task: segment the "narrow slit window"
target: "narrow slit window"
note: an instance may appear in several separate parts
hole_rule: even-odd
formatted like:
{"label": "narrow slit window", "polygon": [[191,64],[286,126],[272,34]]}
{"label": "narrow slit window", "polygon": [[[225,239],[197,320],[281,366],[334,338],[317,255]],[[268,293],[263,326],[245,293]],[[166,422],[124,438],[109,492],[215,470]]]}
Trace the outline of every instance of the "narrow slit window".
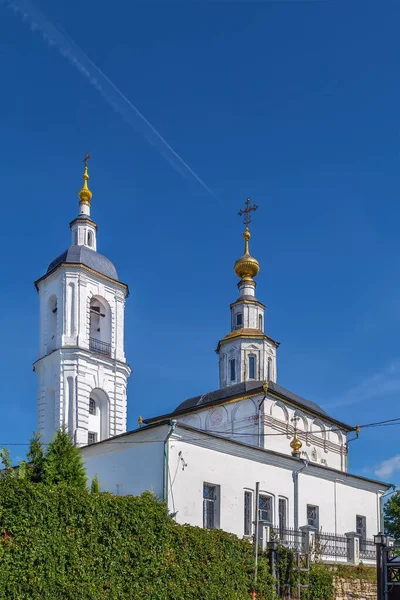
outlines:
{"label": "narrow slit window", "polygon": [[256,377],[256,358],[254,355],[250,355],[249,358],[249,379],[255,379]]}
{"label": "narrow slit window", "polygon": [[252,533],[252,515],[253,495],[251,491],[245,491],[244,494],[244,535],[249,537]]}
{"label": "narrow slit window", "polygon": [[229,368],[230,374],[229,372],[230,377],[230,381],[233,382],[236,380],[236,362],[234,358],[229,360]]}
{"label": "narrow slit window", "polygon": [[243,327],[243,314],[241,313],[237,313],[236,316],[236,328],[238,329]]}
{"label": "narrow slit window", "polygon": [[262,332],[263,328],[263,319],[262,315],[259,315],[259,328]]}
{"label": "narrow slit window", "polygon": [[280,497],[278,503],[279,533],[281,540],[285,539],[285,535],[287,527],[287,500],[288,499]]}

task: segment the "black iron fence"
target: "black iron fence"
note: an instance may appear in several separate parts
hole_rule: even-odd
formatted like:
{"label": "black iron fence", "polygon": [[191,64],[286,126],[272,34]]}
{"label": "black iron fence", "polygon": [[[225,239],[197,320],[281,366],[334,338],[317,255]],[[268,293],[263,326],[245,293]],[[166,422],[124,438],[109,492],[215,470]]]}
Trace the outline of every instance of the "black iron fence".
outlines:
{"label": "black iron fence", "polygon": [[94,338],[90,338],[89,340],[89,344],[90,350],[106,356],[111,356],[111,344]]}
{"label": "black iron fence", "polygon": [[315,532],[315,553],[323,557],[338,557],[347,559],[350,552],[350,539],[345,536],[336,535],[323,532]]}
{"label": "black iron fence", "polygon": [[306,538],[304,532],[290,528],[280,528],[277,534],[279,540],[281,544],[289,548],[298,552],[303,552],[305,548],[305,544]]}
{"label": "black iron fence", "polygon": [[376,556],[376,547],[373,539],[368,539],[362,540],[361,538],[360,543],[360,560],[375,560]]}

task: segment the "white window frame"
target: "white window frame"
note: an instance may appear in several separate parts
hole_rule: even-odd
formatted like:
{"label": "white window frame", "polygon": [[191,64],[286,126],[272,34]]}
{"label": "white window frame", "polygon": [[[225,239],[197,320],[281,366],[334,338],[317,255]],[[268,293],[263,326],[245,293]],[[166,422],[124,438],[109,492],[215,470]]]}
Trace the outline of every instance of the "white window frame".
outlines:
{"label": "white window frame", "polygon": [[[248,375],[249,379],[257,380],[257,358],[255,354],[250,354],[248,357]],[[250,360],[252,359],[254,362],[254,373],[252,377],[251,375]]]}
{"label": "white window frame", "polygon": [[[274,521],[274,496],[266,492],[260,492],[259,495],[259,520],[265,522],[265,524],[269,524],[273,527]],[[263,498],[269,499],[270,505],[269,509],[262,509],[260,507],[261,501],[260,503],[262,497]],[[269,510],[270,514],[270,519],[264,519],[263,517],[269,515],[262,514],[267,511],[268,510]]]}
{"label": "white window frame", "polygon": [[89,398],[89,414],[92,415],[96,415],[96,402],[93,398]]}
{"label": "white window frame", "polygon": [[[254,501],[253,496],[253,491],[245,488],[243,496],[243,500],[244,504],[243,503],[244,526],[244,537],[251,537],[253,532],[253,507]],[[246,506],[246,498],[247,498],[249,506]]]}
{"label": "white window frame", "polygon": [[[319,507],[320,506],[316,505],[307,504],[306,509],[306,515],[307,525],[309,525],[315,528],[318,533],[319,529]],[[316,517],[317,518],[313,519],[316,523],[312,524],[308,521],[310,521],[309,516],[309,509],[316,509]]]}
{"label": "white window frame", "polygon": [[[289,503],[287,497],[279,496],[278,499],[278,523],[277,523],[279,535],[280,535],[281,539],[285,539],[286,535],[285,532],[288,528]],[[285,522],[281,525],[281,521],[280,508],[281,502],[285,503]],[[283,532],[281,531],[284,530]]]}
{"label": "white window frame", "polygon": [[[218,529],[220,526],[220,485],[204,482],[203,485],[203,529]],[[214,497],[205,497],[206,487],[213,490]]]}
{"label": "white window frame", "polygon": [[[93,432],[89,431],[88,434],[88,445],[90,445],[94,444],[98,442],[98,434],[97,432]],[[92,440],[91,437],[91,436],[93,436]]]}

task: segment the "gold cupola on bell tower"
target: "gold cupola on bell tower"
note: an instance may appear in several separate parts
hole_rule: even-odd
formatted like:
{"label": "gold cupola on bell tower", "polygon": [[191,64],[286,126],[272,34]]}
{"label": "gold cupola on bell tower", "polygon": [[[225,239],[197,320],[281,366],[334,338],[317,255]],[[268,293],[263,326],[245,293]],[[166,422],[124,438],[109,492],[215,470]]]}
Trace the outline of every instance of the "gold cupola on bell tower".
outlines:
{"label": "gold cupola on bell tower", "polygon": [[249,229],[249,223],[251,222],[250,213],[258,208],[257,205],[250,206],[251,202],[249,197],[246,202],[246,209],[238,211],[239,216],[245,215],[244,219],[245,229],[243,236],[245,243],[244,254],[235,262],[234,269],[235,273],[242,281],[255,283],[253,279],[259,272],[260,268],[259,261],[250,255],[249,248],[249,242],[251,235]]}
{"label": "gold cupola on bell tower", "polygon": [[90,157],[90,153],[86,153],[84,160],[85,165],[84,169],[84,173],[82,177],[84,182],[82,188],[79,190],[78,195],[80,199],[80,205],[84,204],[90,207],[91,203],[92,193],[88,186],[89,175],[88,172],[88,161]]}

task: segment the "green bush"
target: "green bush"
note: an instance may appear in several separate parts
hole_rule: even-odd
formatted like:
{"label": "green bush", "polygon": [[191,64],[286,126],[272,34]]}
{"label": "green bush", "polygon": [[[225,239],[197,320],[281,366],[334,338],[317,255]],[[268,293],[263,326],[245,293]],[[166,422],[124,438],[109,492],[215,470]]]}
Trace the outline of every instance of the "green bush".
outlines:
{"label": "green bush", "polygon": [[[126,496],[117,497],[107,493],[95,493],[62,483],[57,484],[35,483],[27,479],[6,476],[0,480],[0,600],[130,600],[134,599],[163,600],[246,600],[253,587],[253,554],[251,544],[221,530],[209,531],[194,527],[177,525],[169,516],[166,507],[147,492],[138,497]],[[272,600],[275,595],[266,557],[260,556],[258,586],[258,600]]]}

